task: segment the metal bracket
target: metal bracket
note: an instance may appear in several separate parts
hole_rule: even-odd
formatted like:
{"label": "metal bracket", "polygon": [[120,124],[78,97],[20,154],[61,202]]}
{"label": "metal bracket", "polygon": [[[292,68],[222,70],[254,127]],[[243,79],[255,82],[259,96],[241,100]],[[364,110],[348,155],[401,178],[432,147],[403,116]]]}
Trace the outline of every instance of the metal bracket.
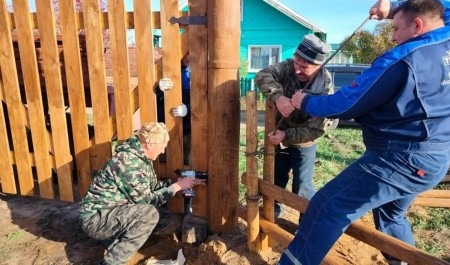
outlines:
{"label": "metal bracket", "polygon": [[169,20],[170,23],[173,24],[177,23],[181,25],[206,25],[207,21],[207,16],[182,16],[178,18],[176,17],[171,17]]}

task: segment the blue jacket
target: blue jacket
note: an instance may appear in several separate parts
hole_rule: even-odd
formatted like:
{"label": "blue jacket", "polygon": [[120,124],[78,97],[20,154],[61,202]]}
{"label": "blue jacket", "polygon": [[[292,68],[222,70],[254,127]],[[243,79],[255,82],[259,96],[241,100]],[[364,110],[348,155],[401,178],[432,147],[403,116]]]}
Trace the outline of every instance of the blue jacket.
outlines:
{"label": "blue jacket", "polygon": [[[445,9],[444,14],[444,21],[446,25],[446,26],[450,26],[450,1],[448,0],[440,0],[440,2],[444,5]],[[407,0],[400,1],[402,0],[399,1],[392,1],[391,4],[391,10],[395,9],[397,7]]]}
{"label": "blue jacket", "polygon": [[390,143],[394,142],[408,145],[408,143],[420,143],[419,150],[441,150],[450,148],[450,27],[443,27],[403,43],[383,54],[374,61],[372,66],[355,79],[352,85],[344,86],[333,95],[319,96],[306,96],[302,102],[301,109],[312,116],[352,119],[360,123],[363,133],[363,138],[367,148],[390,149]]}

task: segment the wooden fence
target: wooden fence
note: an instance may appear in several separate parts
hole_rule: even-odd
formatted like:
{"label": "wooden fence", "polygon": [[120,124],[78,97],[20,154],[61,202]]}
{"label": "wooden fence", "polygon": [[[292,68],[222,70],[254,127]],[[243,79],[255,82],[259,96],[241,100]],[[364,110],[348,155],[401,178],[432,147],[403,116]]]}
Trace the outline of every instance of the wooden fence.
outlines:
{"label": "wooden fence", "polygon": [[[258,146],[257,131],[257,95],[255,91],[247,92],[246,101],[246,131],[247,143],[246,147],[247,161],[247,169],[240,179],[247,187],[246,197],[247,201],[246,207],[240,207],[237,212],[239,216],[247,221],[247,243],[250,250],[256,252],[269,246],[269,237],[278,242],[281,246],[286,247],[294,236],[274,223],[274,200],[278,201],[304,214],[308,204],[308,200],[274,185],[274,159],[275,151],[273,146],[269,144],[266,137],[264,145],[264,159],[263,178],[259,178],[258,173],[257,151]],[[424,264],[435,265],[450,265],[450,263],[423,252],[397,239],[364,225],[361,221],[357,221],[348,228],[345,233],[386,253],[410,264],[420,265]],[[421,206],[450,208],[450,190],[430,190],[419,195],[414,203]],[[266,101],[265,132],[275,130],[275,120],[276,108],[270,101]],[[324,259],[323,264],[341,264],[338,258],[331,251]],[[263,200],[263,206],[262,217],[259,210],[261,196]]]}
{"label": "wooden fence", "polygon": [[[186,167],[183,163],[182,119],[169,114],[172,108],[181,104],[180,60],[186,53],[190,54],[191,80],[191,145],[192,169],[210,173],[209,185],[197,188],[192,207],[195,214],[209,217],[210,228],[219,232],[225,224],[234,224],[237,205],[239,121],[239,83],[237,79],[239,64],[239,4],[220,0],[208,5],[209,20],[203,24],[180,25],[176,20],[182,16],[207,16],[207,0],[189,1],[189,12],[179,12],[178,0],[163,0],[160,4],[160,12],[151,10],[150,0],[133,0],[134,12],[125,12],[124,0],[108,0],[108,12],[101,12],[98,0],[83,0],[81,10],[77,10],[73,1],[59,0],[55,9],[51,0],[36,0],[36,12],[30,12],[29,0],[12,0],[14,13],[10,13],[5,0],[0,0],[0,93],[2,105],[0,109],[0,171],[0,192],[68,201],[75,201],[85,194],[91,181],[91,174],[100,168],[112,155],[112,141],[127,139],[141,123],[157,120],[155,90],[161,77],[173,84],[172,89],[165,91],[164,103],[165,121],[171,139],[166,150],[166,163],[155,163],[158,175],[176,179],[175,169]],[[180,193],[168,204],[172,211],[181,213],[184,209]],[[161,29],[162,48],[158,50],[153,46],[153,29]],[[128,33],[130,29],[135,31],[135,49],[128,48]],[[207,148],[210,141],[217,143],[221,150]],[[104,45],[105,34],[109,36],[110,48]],[[134,118],[138,109],[140,116]],[[230,42],[232,36],[236,42]]]}

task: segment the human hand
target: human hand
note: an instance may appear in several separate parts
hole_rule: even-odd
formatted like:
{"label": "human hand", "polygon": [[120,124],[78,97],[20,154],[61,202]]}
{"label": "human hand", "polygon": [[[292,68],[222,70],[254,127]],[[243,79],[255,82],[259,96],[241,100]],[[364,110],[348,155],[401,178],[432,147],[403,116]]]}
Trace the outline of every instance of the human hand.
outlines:
{"label": "human hand", "polygon": [[285,132],[280,130],[277,130],[269,132],[268,137],[269,142],[273,145],[277,145],[281,143],[285,138]]}
{"label": "human hand", "polygon": [[382,20],[388,17],[390,10],[390,0],[378,0],[371,8],[369,11],[369,15],[370,14],[372,19]]}
{"label": "human hand", "polygon": [[292,105],[291,106],[290,99],[284,96],[281,96],[276,99],[275,103],[278,110],[282,115],[284,117],[289,117],[289,116],[295,109]]}
{"label": "human hand", "polygon": [[191,189],[195,186],[200,185],[205,185],[205,183],[206,179],[201,179],[189,177],[185,177],[183,178],[179,178],[177,182],[173,184],[174,187],[176,192],[177,192],[181,190]]}
{"label": "human hand", "polygon": [[291,99],[290,102],[293,107],[300,109],[301,105],[301,104],[303,100],[306,95],[306,94],[301,91],[299,91],[295,93]]}

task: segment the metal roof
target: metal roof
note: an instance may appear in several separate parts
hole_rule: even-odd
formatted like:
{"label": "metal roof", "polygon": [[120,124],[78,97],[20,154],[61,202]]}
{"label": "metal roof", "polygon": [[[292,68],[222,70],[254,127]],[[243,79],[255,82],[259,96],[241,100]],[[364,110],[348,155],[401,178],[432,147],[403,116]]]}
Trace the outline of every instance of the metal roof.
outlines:
{"label": "metal roof", "polygon": [[326,31],[320,27],[308,20],[304,17],[299,14],[288,7],[281,3],[277,0],[262,0],[265,2],[289,17],[298,23],[306,27],[314,32],[318,32],[326,34]]}

